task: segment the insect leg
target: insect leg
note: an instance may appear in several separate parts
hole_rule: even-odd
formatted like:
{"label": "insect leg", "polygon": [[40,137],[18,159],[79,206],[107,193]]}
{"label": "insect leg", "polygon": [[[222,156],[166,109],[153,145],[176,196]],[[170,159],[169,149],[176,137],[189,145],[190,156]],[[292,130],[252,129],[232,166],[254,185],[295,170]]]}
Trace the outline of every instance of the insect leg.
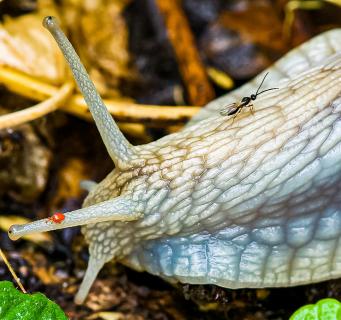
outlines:
{"label": "insect leg", "polygon": [[232,118],[232,123],[230,124],[233,124],[235,119],[241,111],[242,109],[242,107],[238,107]]}
{"label": "insect leg", "polygon": [[249,107],[252,115],[254,115],[254,105],[252,104],[250,104]]}

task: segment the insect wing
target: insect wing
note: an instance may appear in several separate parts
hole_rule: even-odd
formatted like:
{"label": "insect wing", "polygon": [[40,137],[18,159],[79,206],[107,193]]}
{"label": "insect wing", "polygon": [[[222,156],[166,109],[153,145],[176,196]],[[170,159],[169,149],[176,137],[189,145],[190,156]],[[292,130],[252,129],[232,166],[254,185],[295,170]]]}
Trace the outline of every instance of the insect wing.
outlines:
{"label": "insect wing", "polygon": [[220,115],[224,116],[233,115],[238,109],[238,104],[236,103],[232,103],[224,107],[220,110]]}

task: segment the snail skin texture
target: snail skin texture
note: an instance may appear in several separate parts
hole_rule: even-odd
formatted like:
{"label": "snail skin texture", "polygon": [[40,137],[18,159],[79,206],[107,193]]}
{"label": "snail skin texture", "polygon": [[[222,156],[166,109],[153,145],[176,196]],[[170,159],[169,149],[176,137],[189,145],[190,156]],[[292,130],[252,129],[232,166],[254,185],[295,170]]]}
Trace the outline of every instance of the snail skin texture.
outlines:
{"label": "snail skin texture", "polygon": [[[83,225],[82,231],[89,246],[90,256],[87,270],[75,301],[82,304],[98,273],[106,262],[113,259],[138,270],[145,270],[173,282],[177,281],[195,284],[214,284],[229,288],[290,286],[320,281],[341,276],[341,193],[341,30],[335,30],[322,34],[291,52],[248,84],[209,104],[180,132],[169,135],[147,145],[133,146],[126,140],[108,112],[70,44],[52,16],[44,19],[44,25],[56,39],[68,62],[87,103],[108,151],[116,167],[99,185],[85,183],[90,192],[84,203],[84,208],[67,213],[61,224],[49,223],[44,219],[24,225],[13,225],[9,231],[10,238],[16,239],[26,234]],[[255,92],[266,71],[270,73],[263,87],[279,87],[260,96],[254,103],[254,116],[247,107],[234,119],[219,115],[221,108]]]}

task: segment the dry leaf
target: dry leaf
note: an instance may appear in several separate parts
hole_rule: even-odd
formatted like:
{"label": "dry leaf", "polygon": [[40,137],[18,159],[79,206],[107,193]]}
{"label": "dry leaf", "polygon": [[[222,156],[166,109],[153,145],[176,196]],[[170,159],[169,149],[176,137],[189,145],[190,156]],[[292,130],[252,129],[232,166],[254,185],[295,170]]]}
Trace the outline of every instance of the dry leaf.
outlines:
{"label": "dry leaf", "polygon": [[121,81],[133,81],[137,75],[131,66],[128,45],[128,32],[125,20],[122,14],[123,10],[130,0],[108,1],[110,0],[93,0],[89,1],[77,0],[64,0],[62,3],[63,16],[65,24],[68,28],[72,42],[101,94],[113,96],[121,95],[117,89]]}
{"label": "dry leaf", "polygon": [[288,44],[285,40],[282,34],[282,24],[279,16],[274,6],[268,1],[261,1],[248,1],[242,6],[235,5],[234,10],[223,10],[220,14],[218,19],[208,27],[201,37],[201,46],[211,65],[217,69],[226,73],[233,78],[239,80],[251,78],[267,67],[288,50]]}
{"label": "dry leaf", "polygon": [[[0,130],[0,168],[0,196],[7,195],[11,198],[23,203],[31,203],[37,199],[45,189],[47,182],[49,173],[49,169],[52,158],[52,154],[48,147],[44,144],[40,135],[43,131],[35,129],[27,124],[18,126],[14,129],[10,129]],[[0,106],[0,116],[3,110]],[[19,100],[17,98],[12,104]]]}
{"label": "dry leaf", "polygon": [[56,268],[54,264],[50,264],[48,260],[45,255],[35,252],[33,255],[30,249],[27,251],[22,251],[21,254],[22,258],[26,260],[30,266],[31,271],[35,276],[39,278],[40,281],[46,285],[57,284],[62,283],[66,278],[60,277],[61,273],[56,272]]}
{"label": "dry leaf", "polygon": [[42,8],[35,13],[29,14],[14,18],[9,17],[5,17],[3,23],[0,23],[0,66],[8,66],[37,78],[42,79],[54,84],[58,84],[62,83],[65,77],[65,64],[64,59],[61,53],[50,34],[42,27],[42,18],[48,14],[55,15],[54,7],[48,4],[47,1],[40,1],[39,6]]}
{"label": "dry leaf", "polygon": [[124,320],[124,314],[119,312],[99,312],[94,314],[89,317],[86,318],[89,320],[97,319],[110,320]]}
{"label": "dry leaf", "polygon": [[70,198],[79,199],[84,191],[80,187],[80,181],[90,179],[88,172],[88,168],[86,167],[86,163],[77,158],[72,158],[67,160],[63,166],[58,170],[58,188],[53,197],[50,203],[50,210],[54,211],[63,207]]}

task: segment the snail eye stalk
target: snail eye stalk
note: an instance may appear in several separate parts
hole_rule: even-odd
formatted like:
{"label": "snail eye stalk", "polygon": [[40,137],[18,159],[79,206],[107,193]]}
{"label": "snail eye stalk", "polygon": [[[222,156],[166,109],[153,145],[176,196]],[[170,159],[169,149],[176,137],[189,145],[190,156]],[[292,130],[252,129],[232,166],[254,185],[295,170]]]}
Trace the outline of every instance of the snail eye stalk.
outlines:
{"label": "snail eye stalk", "polygon": [[129,163],[129,161],[135,154],[135,149],[124,136],[108,111],[94,85],[87,73],[85,69],[73,47],[59,26],[57,21],[53,16],[44,17],[43,25],[52,35],[56,41],[69,65],[75,79],[81,91],[98,128],[100,134],[111,158],[112,158],[116,165],[120,162],[125,163]]}

